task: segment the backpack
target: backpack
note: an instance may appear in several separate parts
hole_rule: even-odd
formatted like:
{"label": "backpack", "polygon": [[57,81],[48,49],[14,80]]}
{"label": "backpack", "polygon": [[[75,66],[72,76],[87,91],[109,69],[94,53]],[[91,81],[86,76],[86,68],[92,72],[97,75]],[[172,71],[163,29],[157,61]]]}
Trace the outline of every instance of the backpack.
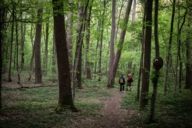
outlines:
{"label": "backpack", "polygon": [[128,81],[127,79],[128,82],[133,82],[132,76],[128,77]]}
{"label": "backpack", "polygon": [[124,78],[121,77],[119,81],[119,83],[122,83],[120,84],[124,83]]}

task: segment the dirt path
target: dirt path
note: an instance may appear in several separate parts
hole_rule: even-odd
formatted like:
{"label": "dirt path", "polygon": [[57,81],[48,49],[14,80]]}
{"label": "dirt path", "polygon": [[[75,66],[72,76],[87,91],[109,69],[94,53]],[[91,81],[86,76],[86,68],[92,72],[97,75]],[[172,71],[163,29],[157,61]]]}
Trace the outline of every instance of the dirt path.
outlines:
{"label": "dirt path", "polygon": [[103,115],[103,117],[99,120],[100,126],[103,128],[125,128],[126,118],[127,120],[130,115],[131,117],[130,112],[131,112],[130,110],[122,109],[121,106],[122,97],[125,95],[125,92],[121,93],[123,92],[119,92],[116,90],[114,91],[113,92],[113,96],[105,101],[104,103],[104,107],[101,112]]}
{"label": "dirt path", "polygon": [[[121,103],[122,99],[125,94],[125,92],[119,92],[118,90],[114,89],[115,90],[111,90],[111,92],[112,96],[103,101],[104,107],[98,112],[102,114],[101,115],[99,118],[85,118],[76,123],[75,128],[130,128],[127,124],[128,121],[127,120],[131,118],[135,113],[134,110],[129,110],[121,108]],[[71,127],[74,128],[74,125]]]}

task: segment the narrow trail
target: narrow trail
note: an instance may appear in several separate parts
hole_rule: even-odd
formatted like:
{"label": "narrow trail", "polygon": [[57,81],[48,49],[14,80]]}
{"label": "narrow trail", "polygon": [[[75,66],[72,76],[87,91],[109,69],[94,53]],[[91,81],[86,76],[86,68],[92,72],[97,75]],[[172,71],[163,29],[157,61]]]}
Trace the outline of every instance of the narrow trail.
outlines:
{"label": "narrow trail", "polygon": [[125,94],[125,92],[123,92],[113,91],[113,96],[105,101],[104,103],[104,107],[101,112],[103,115],[103,117],[97,122],[99,123],[101,128],[126,128],[126,127],[128,128],[128,126],[125,126],[127,118],[128,120],[134,112],[130,110],[122,109],[121,107],[121,103],[122,99]]}
{"label": "narrow trail", "polygon": [[[119,91],[115,89],[116,90],[111,90],[111,92],[112,96],[108,98],[103,101],[102,100],[104,107],[98,112],[102,114],[101,115],[99,118],[85,118],[80,121],[75,125],[75,128],[130,128],[127,124],[128,120],[135,114],[135,111],[130,109],[125,109],[121,108],[121,103],[122,99],[126,92],[119,92]],[[72,127],[73,128],[74,128],[74,126]]]}

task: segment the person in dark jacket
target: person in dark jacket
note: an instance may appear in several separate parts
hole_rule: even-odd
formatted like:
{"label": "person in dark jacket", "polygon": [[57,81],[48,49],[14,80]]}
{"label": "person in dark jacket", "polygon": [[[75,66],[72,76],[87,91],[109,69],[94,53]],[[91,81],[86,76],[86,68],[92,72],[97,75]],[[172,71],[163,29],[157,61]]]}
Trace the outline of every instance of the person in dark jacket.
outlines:
{"label": "person in dark jacket", "polygon": [[122,74],[119,79],[120,89],[120,91],[124,91],[125,79],[123,75],[124,74]]}

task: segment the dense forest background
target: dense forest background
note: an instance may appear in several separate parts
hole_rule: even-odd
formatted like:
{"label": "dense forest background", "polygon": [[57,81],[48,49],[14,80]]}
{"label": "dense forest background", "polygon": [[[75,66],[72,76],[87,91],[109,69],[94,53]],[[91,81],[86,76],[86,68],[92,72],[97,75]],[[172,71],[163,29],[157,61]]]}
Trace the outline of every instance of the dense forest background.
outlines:
{"label": "dense forest background", "polygon": [[[78,105],[79,101],[78,96],[82,93],[95,94],[95,98],[101,93],[110,93],[110,89],[119,88],[118,81],[121,74],[126,77],[128,73],[132,73],[134,81],[132,91],[127,93],[123,98],[122,105],[127,109],[130,105],[139,111],[135,112],[145,116],[149,122],[156,122],[155,115],[155,111],[159,112],[164,111],[159,108],[165,106],[169,103],[174,106],[183,105],[174,111],[180,110],[178,120],[183,117],[182,122],[183,125],[175,125],[175,127],[191,127],[189,116],[187,112],[192,113],[191,97],[192,81],[192,4],[191,0],[84,0],[80,1],[76,0],[11,0],[1,0],[0,7],[0,24],[1,64],[1,106],[1,112],[5,114],[9,110],[15,105],[8,103],[13,101],[8,94],[13,92],[18,89],[34,88],[39,87],[40,92],[35,93],[37,99],[41,99],[40,93],[46,95],[47,89],[44,90],[44,87],[54,86],[54,97],[59,103],[55,107],[55,112],[61,112],[69,109],[75,112],[79,112],[79,108],[83,109],[84,107]],[[146,120],[139,116],[129,119],[142,120]],[[95,84],[101,92],[94,93]],[[6,119],[4,117],[1,122],[5,128]],[[144,126],[144,123],[139,124],[135,123],[133,127],[140,125]],[[157,114],[158,119],[161,120],[161,115]],[[162,127],[169,127],[169,125],[162,125]],[[169,111],[169,107],[163,109]],[[170,121],[163,121],[165,124]],[[171,119],[171,116],[165,119]],[[105,87],[106,91],[102,92]],[[159,120],[159,124],[163,123]],[[178,121],[173,119],[172,121]]]}

